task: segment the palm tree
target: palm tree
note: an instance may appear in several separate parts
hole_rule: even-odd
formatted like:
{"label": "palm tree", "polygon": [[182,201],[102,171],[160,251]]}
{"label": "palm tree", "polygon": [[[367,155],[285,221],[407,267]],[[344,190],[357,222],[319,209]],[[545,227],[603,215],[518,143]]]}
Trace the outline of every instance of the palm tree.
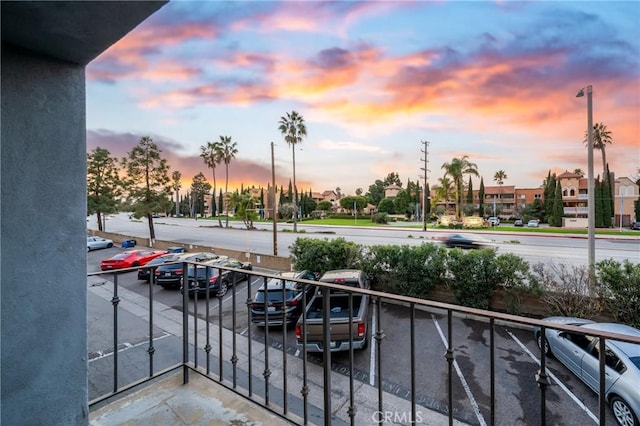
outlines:
{"label": "palm tree", "polygon": [[456,217],[460,219],[460,206],[462,197],[462,193],[464,185],[463,181],[464,175],[473,175],[478,177],[479,175],[476,164],[468,161],[468,156],[466,155],[461,158],[455,158],[449,163],[444,163],[441,168],[445,170],[445,177],[449,177],[452,179],[455,189]]}
{"label": "palm tree", "polygon": [[[225,183],[225,195],[228,191],[228,172],[229,164],[238,152],[237,143],[232,141],[230,136],[220,136],[220,141],[218,145],[218,156],[225,165],[226,178]],[[229,219],[227,213],[226,220],[226,226],[228,229],[228,223]]]}
{"label": "palm tree", "polygon": [[[499,195],[501,207],[502,207],[502,186],[505,180],[508,178],[506,172],[503,170],[498,170],[500,171],[495,172],[493,180],[500,186],[500,195]],[[495,202],[494,204],[494,217],[495,215]]]}
{"label": "palm tree", "polygon": [[[212,215],[216,205],[216,179],[215,170],[217,165],[221,163],[221,159],[219,156],[219,142],[207,142],[206,146],[200,146],[201,152],[200,157],[203,159],[208,168],[212,169],[213,180],[212,203]],[[219,226],[222,227],[222,225],[219,212],[218,211],[218,216]]]}
{"label": "palm tree", "polygon": [[297,232],[297,195],[295,165],[295,146],[302,142],[302,138],[306,137],[307,133],[304,118],[295,111],[282,116],[279,122],[279,129],[283,136],[286,143],[292,146],[293,160],[293,190],[294,194],[293,198],[294,216],[294,232]]}
{"label": "palm tree", "polygon": [[582,169],[580,168],[576,168],[573,173],[577,175],[581,178],[584,177],[584,173]]}
{"label": "palm tree", "polygon": [[453,182],[449,178],[445,176],[446,177],[439,178],[439,184],[435,188],[435,198],[434,202],[436,203],[441,200],[445,200],[445,214],[448,209],[450,199],[450,195],[454,192]]}
{"label": "palm tree", "polygon": [[[593,148],[601,151],[603,168],[603,175],[602,173],[603,180],[608,180],[607,172],[606,169],[607,165],[606,160],[606,155],[605,148],[606,144],[612,144],[612,139],[611,132],[607,130],[607,127],[602,122],[594,124],[593,129]],[[584,143],[588,145],[588,130],[585,134]]]}

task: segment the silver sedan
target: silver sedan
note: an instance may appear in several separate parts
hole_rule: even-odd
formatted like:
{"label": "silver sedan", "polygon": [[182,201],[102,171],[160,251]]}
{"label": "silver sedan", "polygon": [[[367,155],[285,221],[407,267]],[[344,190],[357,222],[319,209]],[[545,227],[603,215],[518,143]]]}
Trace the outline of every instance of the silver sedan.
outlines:
{"label": "silver sedan", "polygon": [[114,245],[112,240],[97,236],[87,236],[87,251],[93,251],[91,250],[110,248]]}
{"label": "silver sedan", "polygon": [[[544,320],[560,324],[584,327],[585,334],[556,330],[547,328],[545,333],[546,341],[544,346],[546,354],[552,355],[563,364],[594,391],[599,393],[599,365],[600,343],[597,337],[589,335],[589,331],[614,333],[640,337],[640,330],[624,324],[610,323],[597,323],[584,319],[568,317],[549,317]],[[618,423],[624,426],[639,426],[638,419],[640,415],[640,345],[621,341],[607,340],[605,348],[605,360],[606,400],[609,404]],[[542,340],[540,329],[536,329],[534,333],[538,346],[542,348]]]}

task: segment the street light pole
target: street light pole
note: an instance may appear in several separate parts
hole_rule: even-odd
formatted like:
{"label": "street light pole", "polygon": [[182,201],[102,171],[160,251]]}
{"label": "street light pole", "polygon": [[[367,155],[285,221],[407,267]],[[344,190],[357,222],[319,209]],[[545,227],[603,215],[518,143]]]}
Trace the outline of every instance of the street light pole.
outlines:
{"label": "street light pole", "polygon": [[277,257],[277,213],[276,206],[275,177],[274,154],[274,144],[275,143],[271,142],[271,156],[272,178],[272,184],[270,197],[271,205],[272,216],[273,228],[273,255]]}
{"label": "street light pole", "polygon": [[590,280],[594,283],[595,273],[594,267],[595,263],[595,187],[594,183],[593,156],[594,145],[593,136],[593,123],[592,86],[588,85],[580,90],[575,97],[583,97],[586,88],[587,98],[587,113],[588,129],[587,133],[588,143],[588,228],[588,264]]}

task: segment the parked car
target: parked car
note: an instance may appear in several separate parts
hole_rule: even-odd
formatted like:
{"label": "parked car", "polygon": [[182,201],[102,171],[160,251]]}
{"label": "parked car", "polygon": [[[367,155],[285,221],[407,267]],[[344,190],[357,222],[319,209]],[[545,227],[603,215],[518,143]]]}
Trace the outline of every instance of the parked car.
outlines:
{"label": "parked car", "polygon": [[[250,274],[246,273],[236,273],[234,277],[234,271],[220,269],[220,267],[228,267],[250,271],[252,270],[252,264],[248,262],[241,262],[236,259],[230,258],[221,258],[223,259],[207,262],[212,266],[193,265],[189,268],[187,273],[188,281],[188,288],[189,296],[197,295],[206,295],[208,289],[210,296],[223,297],[227,292],[229,287],[241,281],[248,280]],[[184,291],[184,284],[179,288],[182,294]]]}
{"label": "parked car", "polygon": [[524,225],[523,221],[520,219],[516,219],[513,224],[513,226],[518,227],[523,227]]}
{"label": "parked car", "polygon": [[142,280],[148,283],[150,282],[151,272],[153,268],[168,262],[177,261],[184,254],[171,253],[166,254],[156,258],[147,263],[143,268],[138,268],[138,280]]}
{"label": "parked car", "polygon": [[488,221],[491,226],[498,226],[500,223],[500,219],[497,217],[490,217],[489,216]]}
{"label": "parked car", "polygon": [[528,221],[527,227],[535,227],[535,228],[539,227],[539,221],[534,219]]}
{"label": "parked car", "polygon": [[87,236],[87,251],[90,251],[100,249],[110,248],[114,245],[112,240],[97,236]]}
{"label": "parked car", "polygon": [[222,257],[214,253],[200,252],[195,253],[187,253],[177,254],[173,262],[179,262],[175,263],[162,264],[155,269],[155,280],[156,284],[160,285],[164,288],[179,288],[181,284],[181,280],[183,275],[183,268],[184,262],[208,262],[220,259]]}
{"label": "parked car", "polygon": [[446,247],[450,248],[473,249],[487,248],[495,245],[491,240],[490,240],[471,234],[455,234],[445,239],[444,243]]}
{"label": "parked car", "polygon": [[303,297],[306,292],[308,302],[315,291],[316,286],[308,285],[307,287],[290,280],[291,278],[299,279],[316,280],[317,278],[313,272],[306,271],[288,272],[283,272],[277,275],[281,278],[272,278],[266,284],[262,284],[254,296],[251,306],[251,322],[259,326],[272,325],[284,325],[296,322],[302,311]]}
{"label": "parked car", "polygon": [[630,226],[630,229],[635,230],[640,230],[640,221],[635,221],[637,222],[632,222]]}
{"label": "parked car", "polygon": [[150,261],[162,255],[167,254],[166,250],[162,251],[158,250],[129,250],[115,255],[110,258],[106,259],[101,262],[101,271],[128,268],[142,266],[146,265]]}
{"label": "parked car", "polygon": [[[640,337],[640,330],[624,324],[612,323],[598,323],[585,319],[569,317],[549,317],[544,320],[556,323],[584,328],[586,334],[563,331],[546,328],[545,333],[546,341],[544,347],[545,353],[556,358],[596,393],[599,393],[599,358],[600,348],[599,339],[588,334],[590,330],[607,332]],[[638,418],[640,418],[640,344],[636,344],[612,340],[607,340],[605,348],[605,399],[610,406],[617,421],[620,425],[631,426],[638,426]],[[534,333],[538,346],[542,348],[542,341],[540,329],[536,328]]]}

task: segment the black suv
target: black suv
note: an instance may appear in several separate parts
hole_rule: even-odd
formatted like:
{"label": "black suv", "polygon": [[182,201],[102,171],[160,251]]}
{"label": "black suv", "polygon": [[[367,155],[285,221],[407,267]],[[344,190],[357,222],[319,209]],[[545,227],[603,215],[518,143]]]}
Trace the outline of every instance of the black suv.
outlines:
{"label": "black suv", "polygon": [[[232,258],[223,258],[217,261],[208,262],[212,266],[194,265],[190,265],[188,272],[188,288],[189,296],[198,295],[205,295],[208,288],[210,296],[223,297],[227,292],[229,287],[237,283],[249,279],[249,273],[237,273],[234,271],[220,269],[220,267],[228,267],[250,271],[252,270],[252,264],[247,262],[241,262]],[[182,294],[184,291],[184,284],[179,288]]]}
{"label": "black suv", "polygon": [[[259,326],[285,325],[296,322],[302,311],[304,285],[291,281],[291,279],[296,279],[317,280],[317,276],[313,273],[309,271],[302,271],[300,272],[283,272],[278,275],[282,278],[272,278],[266,284],[266,289],[264,284],[259,288],[251,304],[251,322]],[[306,286],[307,302],[315,292],[316,286],[308,285]]]}
{"label": "black suv", "polygon": [[179,263],[162,264],[155,269],[155,280],[156,284],[160,285],[164,288],[180,288],[183,271],[184,262],[207,262],[222,258],[220,256],[213,253],[200,252],[196,253],[190,253],[178,255],[174,261]]}

